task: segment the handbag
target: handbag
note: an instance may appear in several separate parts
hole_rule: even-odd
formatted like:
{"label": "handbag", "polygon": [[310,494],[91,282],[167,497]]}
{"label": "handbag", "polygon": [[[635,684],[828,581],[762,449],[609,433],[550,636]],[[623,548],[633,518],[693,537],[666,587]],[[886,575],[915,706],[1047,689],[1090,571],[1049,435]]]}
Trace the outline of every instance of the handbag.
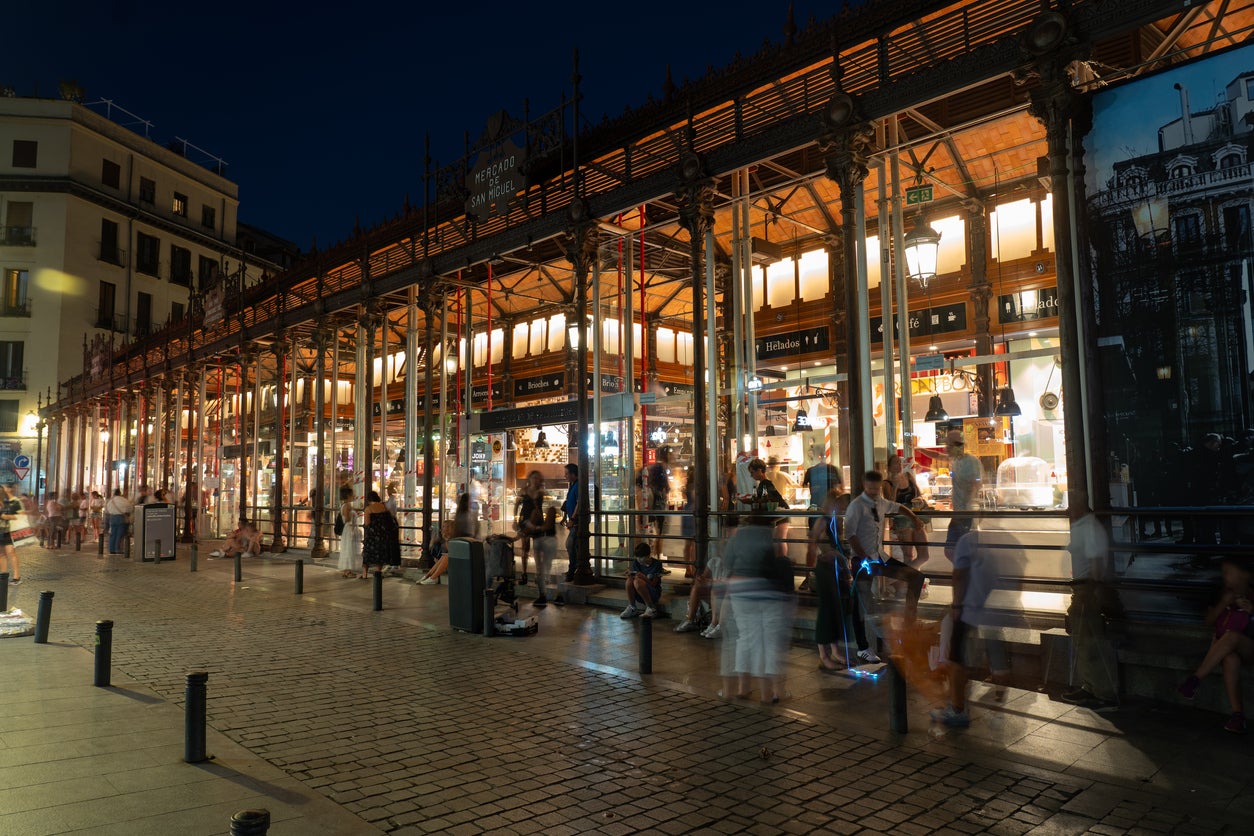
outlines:
{"label": "handbag", "polygon": [[337,537],[343,534],[345,527],[345,523],[341,513],[337,510],[334,523],[334,533]]}

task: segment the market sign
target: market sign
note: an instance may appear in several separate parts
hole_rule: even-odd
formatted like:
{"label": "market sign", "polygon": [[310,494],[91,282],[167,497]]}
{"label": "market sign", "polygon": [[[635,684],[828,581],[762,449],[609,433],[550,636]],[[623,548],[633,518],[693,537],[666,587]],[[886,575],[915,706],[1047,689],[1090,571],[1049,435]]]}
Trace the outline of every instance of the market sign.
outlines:
{"label": "market sign", "polygon": [[[600,377],[600,391],[615,393],[621,390],[624,382],[623,378],[617,375],[602,373]],[[589,372],[585,378],[585,385],[588,390],[593,389],[593,375]]]}
{"label": "market sign", "polygon": [[526,157],[525,151],[514,142],[510,134],[514,122],[504,110],[489,118],[483,141],[489,144],[479,154],[474,165],[467,173],[465,183],[465,212],[481,222],[507,211],[509,203],[525,186],[522,170]]}
{"label": "market sign", "polygon": [[514,396],[517,398],[548,394],[555,392],[563,391],[565,387],[565,372],[555,372],[548,374],[523,378],[519,378],[514,381]]}
{"label": "market sign", "polygon": [[206,328],[214,326],[224,319],[225,288],[225,280],[220,280],[217,285],[206,293],[203,300],[203,324]]}
{"label": "market sign", "polygon": [[760,361],[792,357],[792,356],[830,350],[830,332],[827,326],[818,327],[768,336],[762,336],[755,339],[756,358]]}
{"label": "market sign", "polygon": [[1058,316],[1058,303],[1057,286],[1035,290],[1025,290],[1017,293],[998,295],[999,321],[1003,323],[1018,323]]}
{"label": "market sign", "polygon": [[[948,305],[934,307],[910,312],[909,331],[911,339],[947,333],[966,331],[967,325],[966,304],[961,302]],[[871,333],[872,343],[883,343],[883,317],[872,317],[871,322]]]}
{"label": "market sign", "polygon": [[[405,410],[405,402],[402,398],[397,400],[389,400],[387,403],[387,414],[390,416],[404,414]],[[375,402],[372,406],[374,416],[380,416],[380,412],[381,404]]]}
{"label": "market sign", "polygon": [[[489,387],[485,384],[474,384],[471,390],[471,398],[473,403],[477,403],[486,402],[488,399]],[[503,391],[502,384],[498,381],[494,381],[491,386],[491,396],[493,401],[498,401],[502,399],[503,395]]]}
{"label": "market sign", "polygon": [[579,415],[577,400],[568,400],[482,413],[478,415],[478,431],[483,433],[498,432],[508,429],[576,423]]}

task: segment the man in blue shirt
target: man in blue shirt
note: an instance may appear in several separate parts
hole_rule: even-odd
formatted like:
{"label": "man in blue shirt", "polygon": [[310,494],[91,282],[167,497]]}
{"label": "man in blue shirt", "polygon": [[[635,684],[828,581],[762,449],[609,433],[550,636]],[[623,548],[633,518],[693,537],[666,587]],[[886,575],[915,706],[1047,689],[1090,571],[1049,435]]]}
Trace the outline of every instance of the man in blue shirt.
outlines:
{"label": "man in blue shirt", "polygon": [[576,463],[567,463],[565,470],[565,475],[569,482],[568,490],[562,506],[564,526],[569,530],[566,541],[566,548],[568,555],[568,568],[564,579],[568,583],[573,581],[577,563],[578,540],[576,531],[579,488],[579,469]]}

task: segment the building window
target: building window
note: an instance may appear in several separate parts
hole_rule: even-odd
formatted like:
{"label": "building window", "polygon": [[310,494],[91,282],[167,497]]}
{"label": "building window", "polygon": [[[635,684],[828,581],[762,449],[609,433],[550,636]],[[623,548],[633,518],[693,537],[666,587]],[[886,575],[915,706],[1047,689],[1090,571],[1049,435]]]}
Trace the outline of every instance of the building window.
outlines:
{"label": "building window", "polygon": [[138,201],[150,204],[155,204],[155,181],[148,178],[140,177]]}
{"label": "building window", "polygon": [[20,341],[0,341],[0,389],[12,390],[25,388],[24,371],[24,343]]}
{"label": "building window", "polygon": [[181,322],[185,317],[185,306],[179,302],[173,302],[171,308],[171,320],[174,322]]}
{"label": "building window", "polygon": [[218,271],[218,264],[216,260],[203,256],[199,256],[198,267],[198,279],[199,287],[203,289],[211,285],[215,282]]}
{"label": "building window", "polygon": [[106,159],[102,161],[102,181],[103,185],[116,189],[120,189],[120,175],[121,169],[120,165],[110,160]]}
{"label": "building window", "polygon": [[202,205],[202,226],[212,230],[216,228],[216,209],[208,205]]}
{"label": "building window", "polygon": [[3,303],[0,307],[0,316],[30,316],[30,307],[28,295],[29,275],[28,270],[14,269],[7,269],[4,274]]}
{"label": "building window", "polygon": [[26,201],[11,201],[7,204],[6,221],[5,226],[0,232],[0,243],[12,246],[34,246],[35,240],[33,222],[33,203]]}
{"label": "building window", "polygon": [[136,244],[136,268],[139,272],[154,276],[159,276],[159,252],[160,242],[158,238],[141,233],[137,233]]}
{"label": "building window", "polygon": [[135,336],[140,337],[146,336],[151,333],[152,295],[144,292],[139,292],[137,296]]}
{"label": "building window", "polygon": [[188,213],[188,200],[186,195],[174,191],[172,201],[172,211],[175,215],[186,218]]}
{"label": "building window", "polygon": [[110,219],[104,218],[101,223],[101,235],[99,260],[121,266],[123,263],[123,253],[118,247],[118,224]]}
{"label": "building window", "polygon": [[1222,219],[1227,246],[1230,251],[1243,252],[1249,251],[1254,245],[1251,234],[1251,217],[1249,205],[1241,204],[1222,208]]}
{"label": "building window", "polygon": [[1192,174],[1192,168],[1185,164],[1181,164],[1171,167],[1170,176],[1173,179],[1185,178]]}
{"label": "building window", "polygon": [[12,148],[12,168],[37,168],[38,141],[27,140],[14,140]]}
{"label": "building window", "polygon": [[99,287],[98,306],[97,327],[100,328],[116,330],[115,312],[116,292],[116,285],[106,281],[101,281]]}
{"label": "building window", "polygon": [[1196,247],[1201,244],[1201,237],[1200,216],[1196,214],[1180,215],[1172,218],[1172,232],[1175,243],[1178,249],[1187,249]]}
{"label": "building window", "polygon": [[192,278],[192,265],[191,254],[188,249],[174,245],[172,245],[170,263],[171,271],[170,280],[174,283],[190,288]]}
{"label": "building window", "polygon": [[0,432],[16,433],[18,430],[19,400],[0,400]]}
{"label": "building window", "polygon": [[1230,153],[1221,158],[1219,162],[1219,169],[1226,170],[1236,168],[1244,164],[1240,155],[1236,153]]}

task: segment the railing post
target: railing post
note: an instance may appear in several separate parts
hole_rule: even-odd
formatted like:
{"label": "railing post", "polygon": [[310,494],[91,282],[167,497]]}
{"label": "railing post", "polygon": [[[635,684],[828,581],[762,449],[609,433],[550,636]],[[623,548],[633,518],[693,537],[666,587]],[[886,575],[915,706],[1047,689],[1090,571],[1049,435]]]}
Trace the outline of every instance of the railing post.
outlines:
{"label": "railing post", "polygon": [[206,750],[206,724],[207,672],[195,672],[186,675],[185,702],[185,748],[184,761],[188,763],[199,763],[207,760]]}
{"label": "railing post", "polygon": [[109,687],[111,683],[111,655],[113,630],[114,622],[110,620],[101,620],[96,623],[94,666],[94,687]]}
{"label": "railing post", "polygon": [[49,622],[51,615],[52,601],[55,593],[51,591],[40,591],[34,636],[34,643],[48,643]]}

